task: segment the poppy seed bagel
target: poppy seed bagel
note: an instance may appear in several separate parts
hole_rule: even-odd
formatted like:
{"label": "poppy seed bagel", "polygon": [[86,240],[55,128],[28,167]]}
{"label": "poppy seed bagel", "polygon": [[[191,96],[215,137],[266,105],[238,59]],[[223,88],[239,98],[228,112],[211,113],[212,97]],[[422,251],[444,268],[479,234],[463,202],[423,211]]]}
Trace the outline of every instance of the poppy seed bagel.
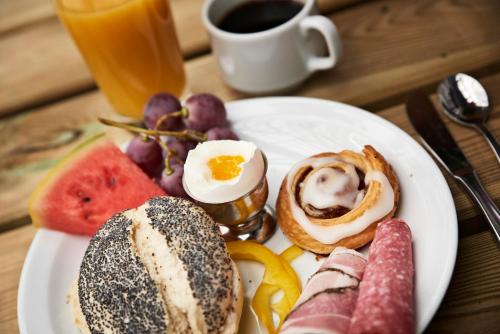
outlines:
{"label": "poppy seed bagel", "polygon": [[83,258],[78,279],[70,295],[70,302],[76,324],[83,333],[237,333],[243,303],[242,286],[236,265],[229,257],[224,241],[216,224],[202,209],[189,201],[174,197],[158,197],[149,200],[140,207],[115,214],[92,238]]}

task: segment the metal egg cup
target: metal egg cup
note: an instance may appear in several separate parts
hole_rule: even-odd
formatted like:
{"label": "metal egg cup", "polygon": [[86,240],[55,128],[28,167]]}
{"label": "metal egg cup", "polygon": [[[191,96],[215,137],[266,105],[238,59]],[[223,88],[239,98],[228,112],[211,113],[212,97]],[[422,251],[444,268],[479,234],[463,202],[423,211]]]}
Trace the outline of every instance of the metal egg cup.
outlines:
{"label": "metal egg cup", "polygon": [[254,188],[244,195],[234,200],[222,203],[206,203],[194,199],[195,203],[201,207],[219,224],[222,234],[227,241],[242,240],[254,240],[260,243],[264,243],[274,234],[276,227],[276,223],[273,209],[266,203],[268,196],[268,185],[266,177],[267,167],[267,159],[263,152],[260,150],[264,163],[264,167],[263,174],[259,182]]}

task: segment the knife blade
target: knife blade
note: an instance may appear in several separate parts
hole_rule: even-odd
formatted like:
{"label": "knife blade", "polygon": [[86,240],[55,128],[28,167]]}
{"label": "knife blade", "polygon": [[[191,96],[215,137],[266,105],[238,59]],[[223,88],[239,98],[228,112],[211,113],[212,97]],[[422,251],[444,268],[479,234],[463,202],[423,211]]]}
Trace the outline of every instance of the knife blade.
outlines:
{"label": "knife blade", "polygon": [[439,117],[430,99],[421,91],[414,91],[409,95],[406,107],[407,114],[412,125],[422,139],[429,152],[452,174],[462,175],[473,171],[472,167],[467,159],[444,124]]}
{"label": "knife blade", "polygon": [[431,154],[464,188],[473,201],[483,213],[494,233],[498,242],[500,243],[500,211],[485,189],[482,185],[476,172],[467,159],[440,118],[434,106],[428,96],[421,91],[414,91],[409,96],[406,105],[406,111],[410,122],[420,137],[425,147]]}

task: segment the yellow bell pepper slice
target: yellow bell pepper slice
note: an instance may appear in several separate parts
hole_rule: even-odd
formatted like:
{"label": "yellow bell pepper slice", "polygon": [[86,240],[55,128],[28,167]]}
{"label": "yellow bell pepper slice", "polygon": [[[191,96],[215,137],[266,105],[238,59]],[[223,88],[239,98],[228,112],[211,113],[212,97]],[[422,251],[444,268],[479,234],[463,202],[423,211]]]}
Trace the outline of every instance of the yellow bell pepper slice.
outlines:
{"label": "yellow bell pepper slice", "polygon": [[[271,310],[278,314],[280,321],[278,328],[278,331],[281,326],[285,318],[290,312],[294,305],[290,305],[285,298],[281,298],[280,302],[273,303],[271,306]],[[284,250],[281,254],[280,252],[280,256],[285,262],[291,263],[295,259],[304,253],[303,249],[295,245],[293,245]],[[296,278],[299,285],[301,284],[294,271],[294,277]]]}
{"label": "yellow bell pepper slice", "polygon": [[[276,333],[276,329],[274,327],[272,312],[270,306],[270,300],[272,295],[280,290],[280,288],[276,286],[265,283],[261,283],[257,289],[255,294],[252,300],[252,307],[259,318],[267,329],[268,333],[272,334]],[[285,297],[283,300],[287,300]]]}
{"label": "yellow bell pepper slice", "polygon": [[[264,277],[262,282],[267,284],[274,285],[284,290],[285,296],[292,305],[299,297],[301,290],[300,284],[297,284],[298,278],[293,269],[286,261],[282,261],[280,257],[264,246],[255,242],[249,241],[235,241],[233,242],[228,242],[227,246],[229,253],[234,260],[250,260],[262,263],[265,267]],[[293,276],[289,274],[293,272]]]}
{"label": "yellow bell pepper slice", "polygon": [[301,286],[301,283],[294,270],[291,266],[290,264],[294,259],[303,254],[304,251],[299,247],[295,245],[292,245],[282,252],[279,256],[284,263],[284,267],[288,274],[294,278],[299,286]]}
{"label": "yellow bell pepper slice", "polygon": [[270,334],[276,333],[273,322],[271,307],[271,296],[283,289],[284,295],[276,307],[277,312],[280,317],[280,325],[299,297],[301,292],[301,284],[295,272],[286,259],[292,259],[301,254],[295,249],[286,249],[284,258],[276,254],[263,245],[250,241],[236,241],[227,243],[228,250],[233,260],[249,260],[261,263],[265,266],[265,271],[263,279],[254,296],[252,302],[252,307]]}
{"label": "yellow bell pepper slice", "polygon": [[294,244],[283,251],[280,255],[283,259],[289,263],[291,262],[299,256],[303,254],[304,252],[304,250]]}

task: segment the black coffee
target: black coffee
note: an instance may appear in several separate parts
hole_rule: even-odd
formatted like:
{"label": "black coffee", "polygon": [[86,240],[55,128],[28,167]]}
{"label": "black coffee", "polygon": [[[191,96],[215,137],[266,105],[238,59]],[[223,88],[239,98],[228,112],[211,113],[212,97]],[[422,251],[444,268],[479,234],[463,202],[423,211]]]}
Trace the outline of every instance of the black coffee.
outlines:
{"label": "black coffee", "polygon": [[267,30],[278,26],[286,22],[299,13],[303,6],[301,2],[290,0],[252,0],[244,3],[229,11],[222,19],[218,25],[219,29],[234,33],[252,33]]}

